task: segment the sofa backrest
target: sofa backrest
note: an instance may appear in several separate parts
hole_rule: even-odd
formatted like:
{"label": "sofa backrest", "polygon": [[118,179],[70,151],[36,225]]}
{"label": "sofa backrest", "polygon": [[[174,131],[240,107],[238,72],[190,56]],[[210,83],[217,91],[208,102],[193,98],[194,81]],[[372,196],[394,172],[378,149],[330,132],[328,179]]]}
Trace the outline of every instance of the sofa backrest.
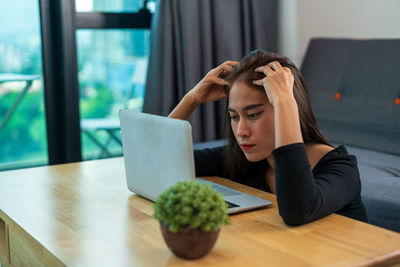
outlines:
{"label": "sofa backrest", "polygon": [[400,155],[400,39],[373,39],[367,40],[345,39],[319,39],[311,39],[301,67],[301,70],[310,93],[313,110],[317,118],[319,126],[328,139],[333,142],[367,148]]}

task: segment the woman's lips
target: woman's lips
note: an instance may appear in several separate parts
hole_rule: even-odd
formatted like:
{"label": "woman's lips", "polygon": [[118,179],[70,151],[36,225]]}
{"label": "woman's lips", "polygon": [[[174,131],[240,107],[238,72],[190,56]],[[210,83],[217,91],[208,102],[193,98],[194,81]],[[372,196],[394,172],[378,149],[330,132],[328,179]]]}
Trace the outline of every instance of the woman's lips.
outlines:
{"label": "woman's lips", "polygon": [[255,145],[253,144],[242,144],[240,145],[243,151],[248,151],[252,149]]}

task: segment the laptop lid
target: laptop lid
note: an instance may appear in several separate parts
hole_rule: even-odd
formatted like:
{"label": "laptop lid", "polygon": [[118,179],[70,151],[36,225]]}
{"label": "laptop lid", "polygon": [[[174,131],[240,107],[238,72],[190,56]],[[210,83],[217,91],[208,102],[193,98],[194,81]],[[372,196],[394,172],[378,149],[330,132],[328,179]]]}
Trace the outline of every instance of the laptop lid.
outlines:
{"label": "laptop lid", "polygon": [[131,110],[120,110],[120,120],[127,185],[130,190],[150,200],[155,201],[160,193],[180,181],[190,180],[194,180],[195,173],[192,144],[191,126],[188,121],[175,119],[143,113]]}

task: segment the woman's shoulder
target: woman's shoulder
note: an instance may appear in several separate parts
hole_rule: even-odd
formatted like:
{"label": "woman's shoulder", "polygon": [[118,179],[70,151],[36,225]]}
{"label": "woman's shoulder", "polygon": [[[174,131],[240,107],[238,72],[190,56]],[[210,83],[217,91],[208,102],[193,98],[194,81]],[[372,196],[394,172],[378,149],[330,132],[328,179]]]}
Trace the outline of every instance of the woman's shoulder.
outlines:
{"label": "woman's shoulder", "polygon": [[[357,165],[357,161],[355,156],[349,154],[345,146],[344,145],[340,145],[335,148],[330,146],[324,145],[320,145],[318,150],[318,147],[314,147],[311,151],[314,151],[314,158],[315,164],[313,165],[313,169],[322,169],[322,168],[334,165],[345,165],[353,169],[357,169],[358,171]],[[319,157],[318,161],[315,159]]]}
{"label": "woman's shoulder", "polygon": [[329,156],[330,153],[336,149],[332,147],[324,144],[307,144],[306,146],[306,150],[309,161],[310,164],[312,169],[323,159],[327,156]]}

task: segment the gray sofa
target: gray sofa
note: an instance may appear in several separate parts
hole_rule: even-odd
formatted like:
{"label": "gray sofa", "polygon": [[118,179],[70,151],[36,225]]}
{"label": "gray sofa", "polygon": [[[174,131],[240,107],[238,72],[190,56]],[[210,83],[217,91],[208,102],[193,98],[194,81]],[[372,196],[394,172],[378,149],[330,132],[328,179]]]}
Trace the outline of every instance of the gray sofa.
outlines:
{"label": "gray sofa", "polygon": [[[319,125],[323,132],[334,145],[344,144],[350,153],[357,157],[362,185],[362,198],[367,210],[369,223],[392,230],[400,232],[400,105],[395,105],[395,99],[400,97],[400,40],[366,40],[344,39],[313,39],[309,44],[301,69],[309,90],[314,112],[317,118]],[[199,149],[216,146],[225,144],[223,140],[195,144],[194,148]]]}
{"label": "gray sofa", "polygon": [[301,67],[301,71],[310,92],[311,102],[320,127],[329,140],[336,144],[345,144],[349,151],[357,157],[362,185],[362,198],[367,210],[369,223],[389,229],[400,232],[400,105],[396,99],[400,97],[400,39],[385,40],[325,39],[311,39]]}

